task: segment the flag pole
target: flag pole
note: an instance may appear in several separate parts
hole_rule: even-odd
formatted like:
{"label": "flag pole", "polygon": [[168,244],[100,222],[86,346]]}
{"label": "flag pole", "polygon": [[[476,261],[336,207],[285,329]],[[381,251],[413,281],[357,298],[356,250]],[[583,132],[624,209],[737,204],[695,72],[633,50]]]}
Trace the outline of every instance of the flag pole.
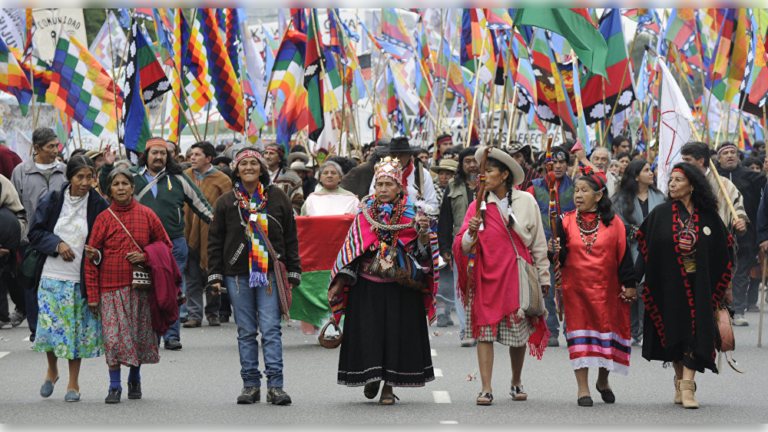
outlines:
{"label": "flag pole", "polygon": [[[715,166],[711,159],[709,161],[709,167],[713,174],[723,195],[727,205],[734,220],[738,220],[739,218],[730,197],[727,192]],[[692,121],[688,121],[689,125],[697,141],[701,141],[700,136]]]}
{"label": "flag pole", "polygon": [[507,146],[510,143],[512,135],[514,132],[513,128],[515,123],[514,124],[514,119],[517,113],[517,102],[518,90],[517,86],[514,86],[514,91],[512,101],[512,112],[509,118],[508,123]]}
{"label": "flag pole", "polygon": [[[469,130],[471,134],[474,121],[474,116],[475,108],[477,104],[478,97],[477,93],[479,89],[479,84],[480,80],[479,73],[479,60],[478,60],[475,73],[475,78],[476,82],[475,85],[475,89],[472,107],[470,113],[470,119]],[[485,43],[482,43],[480,55],[477,59],[482,58],[485,52]],[[469,140],[464,147],[469,147]],[[451,58],[453,57],[451,54]],[[482,99],[481,102],[482,105]]]}
{"label": "flag pole", "polygon": [[[110,11],[105,7],[106,15],[106,19],[108,27],[108,31],[110,47],[111,63],[110,61],[111,66],[113,82],[113,92],[115,99],[116,130],[118,138],[118,150],[120,150],[120,138],[119,134],[121,118],[119,115],[118,106],[118,94],[116,90],[116,84],[117,78],[115,73],[114,64],[114,50],[111,33]],[[125,53],[125,49],[124,48],[123,56],[121,59],[121,67]],[[129,32],[129,39],[131,35]],[[127,43],[126,48],[127,49]]]}
{"label": "flag pole", "polygon": [[80,128],[80,124],[81,123],[77,122],[77,128],[79,145],[79,149],[83,149],[82,142]]}
{"label": "flag pole", "polygon": [[[619,89],[619,93],[618,93],[607,124],[605,132],[605,136],[603,136],[601,142],[605,142],[607,138],[607,133],[610,128],[612,121],[617,109],[621,94],[620,94],[623,89],[626,77],[631,61],[631,54],[634,48],[638,32],[636,30],[627,58],[627,61]],[[604,85],[605,81],[605,77],[603,77],[603,96],[605,97]]]}
{"label": "flag pole", "polygon": [[[489,131],[493,130],[494,108],[495,101],[496,97],[496,88],[495,84],[492,79],[488,85],[489,89],[489,109],[486,116],[486,129],[484,135],[484,141],[487,143],[489,139],[488,135]],[[492,146],[492,134],[490,138]],[[499,147],[501,144],[499,141]]]}
{"label": "flag pole", "polygon": [[[450,79],[450,74],[451,68],[453,64],[453,49],[454,51],[457,36],[461,33],[459,32],[460,24],[460,16],[458,16],[457,19],[456,35],[455,33],[450,45],[449,60],[448,67],[446,71],[446,75],[445,84],[443,87],[440,102],[437,107],[438,121],[438,130],[439,128],[439,123],[442,118],[442,114],[443,106],[446,100],[448,84]],[[442,46],[443,40],[441,40],[441,44],[440,53],[442,53]],[[471,131],[469,136],[471,137]]]}

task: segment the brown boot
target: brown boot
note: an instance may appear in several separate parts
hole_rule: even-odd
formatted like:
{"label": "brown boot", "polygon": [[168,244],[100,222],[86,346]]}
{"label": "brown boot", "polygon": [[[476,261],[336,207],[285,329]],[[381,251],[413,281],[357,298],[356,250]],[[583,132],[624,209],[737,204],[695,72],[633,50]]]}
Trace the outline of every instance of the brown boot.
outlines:
{"label": "brown boot", "polygon": [[678,380],[676,376],[674,376],[675,394],[674,399],[674,403],[677,404],[682,404],[682,399],[680,387],[680,380]]}
{"label": "brown boot", "polygon": [[684,408],[689,409],[695,409],[699,408],[699,403],[694,399],[696,387],[694,380],[679,380],[680,386],[682,401]]}

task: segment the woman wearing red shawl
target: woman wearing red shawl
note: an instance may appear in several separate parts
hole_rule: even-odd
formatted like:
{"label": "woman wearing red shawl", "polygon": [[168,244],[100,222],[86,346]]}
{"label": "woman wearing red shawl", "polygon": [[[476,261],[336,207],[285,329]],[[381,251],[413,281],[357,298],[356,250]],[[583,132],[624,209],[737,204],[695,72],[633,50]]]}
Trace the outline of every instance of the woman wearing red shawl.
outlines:
{"label": "woman wearing red shawl", "polygon": [[[486,195],[481,207],[484,211],[483,217],[476,217],[477,200],[470,204],[462,226],[454,242],[454,254],[459,276],[459,287],[466,307],[467,327],[477,341],[478,360],[482,384],[482,389],[476,401],[477,405],[491,405],[493,400],[491,383],[494,354],[493,342],[498,342],[509,347],[512,369],[511,395],[515,401],[528,399],[521,381],[526,343],[530,346],[530,353],[540,359],[546,348],[549,335],[545,322],[546,315],[526,317],[519,305],[519,296],[517,254],[536,266],[539,280],[549,281],[546,242],[538,206],[532,195],[515,189],[524,179],[524,172],[512,157],[499,149],[491,149],[488,154],[485,173]],[[467,279],[470,252],[474,241],[476,237],[476,251],[471,270],[472,280],[470,285]],[[544,310],[543,299],[549,287],[547,283],[542,285],[541,310]],[[486,148],[479,148],[475,156],[479,163]]]}
{"label": "woman wearing red shawl", "polygon": [[604,403],[615,403],[615,397],[608,382],[609,373],[613,371],[623,375],[628,375],[631,348],[630,319],[630,303],[636,299],[634,267],[626,240],[626,230],[620,219],[616,218],[606,191],[606,176],[601,172],[595,172],[589,166],[581,169],[583,176],[576,181],[574,191],[575,210],[564,214],[557,224],[558,239],[554,240],[554,248],[559,251],[562,275],[563,308],[570,359],[578,385],[578,406],[593,406],[588,383],[588,367],[599,367],[596,387]]}
{"label": "woman wearing red shawl", "polygon": [[403,194],[402,170],[398,161],[387,157],[376,165],[374,178],[375,194],[362,200],[362,207],[352,225],[332,270],[328,295],[337,325],[346,310],[346,315],[339,359],[338,383],[352,387],[364,385],[364,395],[371,400],[378,394],[380,383],[384,382],[379,403],[387,405],[395,404],[392,386],[411,387],[423,386],[434,378],[427,324],[424,318],[425,309],[431,323],[435,318],[434,299],[437,289],[437,273],[432,270],[438,266],[437,236],[429,230],[429,219],[421,213],[417,216],[411,200]]}
{"label": "woman wearing red shawl", "polygon": [[675,402],[690,410],[700,407],[695,398],[696,385],[694,379],[696,372],[702,373],[707,369],[717,373],[716,352],[719,347],[719,332],[713,316],[721,303],[730,304],[732,300],[731,271],[733,260],[733,240],[718,214],[718,203],[705,176],[697,167],[687,163],[678,163],[670,174],[668,200],[654,209],[643,222],[637,234],[640,254],[636,267],[636,277],[639,281],[645,274],[646,288],[643,298],[646,306],[645,321],[654,323],[645,327],[642,354],[645,359],[672,363],[675,371]]}

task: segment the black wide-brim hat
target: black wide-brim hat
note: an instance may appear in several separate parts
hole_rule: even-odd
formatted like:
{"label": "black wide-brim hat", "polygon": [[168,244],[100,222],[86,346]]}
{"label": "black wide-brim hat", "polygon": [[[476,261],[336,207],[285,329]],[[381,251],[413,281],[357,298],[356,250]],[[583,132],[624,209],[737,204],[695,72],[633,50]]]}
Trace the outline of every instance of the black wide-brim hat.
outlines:
{"label": "black wide-brim hat", "polygon": [[397,137],[391,139],[390,142],[388,152],[389,150],[389,154],[396,153],[414,153],[410,145],[407,137]]}

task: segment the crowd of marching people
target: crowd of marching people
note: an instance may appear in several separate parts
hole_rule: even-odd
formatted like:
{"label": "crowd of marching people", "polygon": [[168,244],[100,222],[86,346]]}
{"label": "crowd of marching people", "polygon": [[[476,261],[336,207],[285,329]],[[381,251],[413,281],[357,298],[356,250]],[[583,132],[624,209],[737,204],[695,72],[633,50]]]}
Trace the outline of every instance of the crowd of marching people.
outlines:
{"label": "crowd of marching people", "polygon": [[[283,387],[282,322],[289,317],[292,290],[304,289],[296,218],[351,215],[352,221],[320,298],[328,300],[327,316],[341,330],[320,340],[339,340],[338,384],[363,388],[365,397],[389,406],[398,400],[393,387],[417,387],[435,379],[427,327],[458,327],[460,347],[476,348],[481,382],[477,405],[493,405],[494,342],[508,346],[512,372],[509,394],[515,401],[528,399],[522,372],[527,351],[539,361],[548,349],[566,342],[578,390],[578,406],[592,406],[588,371],[598,368],[595,388],[605,404],[617,401],[609,380],[612,372],[627,376],[633,347],[642,350],[642,358],[673,364],[675,404],[697,409],[695,373],[718,372],[717,351],[726,351],[716,318],[719,310],[730,309],[732,326],[749,326],[749,313],[759,311],[760,274],[768,244],[768,194],[764,194],[768,161],[762,140],[747,154],[728,141],[713,149],[702,141],[685,144],[665,186],[657,182],[657,164],[622,135],[588,153],[573,139],[541,151],[514,140],[503,148],[454,145],[450,134],[437,136],[433,153],[411,145],[406,137],[384,138],[363,147],[355,157],[331,156],[320,162],[302,146],[195,143],[186,153],[162,138],[149,139],[136,165],[110,148],[73,152],[64,163],[55,131],[42,127],[33,132],[33,155],[25,162],[0,145],[0,328],[27,323],[34,351],[46,353],[47,366],[40,394],[49,398],[60,377],[58,358],[68,359],[67,402],[80,400],[78,377],[83,358],[105,357],[109,380],[106,403],[120,403],[123,391],[122,367],[128,368],[127,399],[141,399],[141,365],[160,362],[159,349],[182,350],[182,329],[235,321],[243,385],[237,404],[260,402],[262,375],[267,379],[266,401],[279,406],[293,402]],[[259,333],[265,365],[259,366]]]}

